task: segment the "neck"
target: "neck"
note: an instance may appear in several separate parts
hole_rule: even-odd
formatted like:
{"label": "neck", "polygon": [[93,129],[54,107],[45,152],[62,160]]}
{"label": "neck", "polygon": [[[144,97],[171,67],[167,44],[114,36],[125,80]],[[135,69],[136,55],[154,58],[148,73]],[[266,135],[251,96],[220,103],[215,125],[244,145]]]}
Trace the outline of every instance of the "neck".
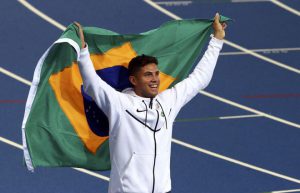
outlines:
{"label": "neck", "polygon": [[134,87],[133,86],[133,90],[137,96],[144,98],[154,98],[155,96],[144,95],[141,91],[142,90],[139,90]]}

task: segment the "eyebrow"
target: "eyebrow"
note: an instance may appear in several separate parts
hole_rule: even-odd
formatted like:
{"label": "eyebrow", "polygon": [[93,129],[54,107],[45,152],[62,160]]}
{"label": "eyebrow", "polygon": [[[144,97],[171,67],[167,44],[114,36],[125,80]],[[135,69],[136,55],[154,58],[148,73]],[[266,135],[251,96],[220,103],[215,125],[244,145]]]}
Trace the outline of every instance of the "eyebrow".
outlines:
{"label": "eyebrow", "polygon": [[145,74],[150,74],[154,73],[157,74],[161,72],[158,70],[156,71],[152,72],[154,71],[147,71],[143,73]]}

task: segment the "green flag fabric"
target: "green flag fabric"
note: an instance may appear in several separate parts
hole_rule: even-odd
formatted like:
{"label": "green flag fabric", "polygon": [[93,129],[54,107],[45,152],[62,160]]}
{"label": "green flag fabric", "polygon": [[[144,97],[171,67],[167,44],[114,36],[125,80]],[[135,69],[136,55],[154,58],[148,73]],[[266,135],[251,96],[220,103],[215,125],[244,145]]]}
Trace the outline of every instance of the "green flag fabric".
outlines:
{"label": "green flag fabric", "polygon": [[[82,81],[77,63],[80,50],[80,41],[76,25],[72,24],[63,32],[61,37],[46,51],[39,61],[35,70],[32,85],[29,92],[22,127],[22,132],[25,162],[29,170],[33,171],[36,166],[67,167],[77,167],[95,170],[110,170],[108,123],[107,118],[94,102],[82,89]],[[142,54],[154,56],[158,59],[158,66],[161,72],[160,77],[161,81],[160,92],[172,86],[187,76],[191,70],[195,61],[206,44],[212,31],[213,20],[207,19],[193,19],[167,22],[156,29],[136,35],[123,35],[104,29],[93,27],[84,27],[84,33],[85,39],[89,47],[90,55],[97,73],[100,77],[117,90],[121,91],[130,86],[127,69],[129,61],[134,57]],[[229,21],[227,17],[221,17],[221,21]]]}

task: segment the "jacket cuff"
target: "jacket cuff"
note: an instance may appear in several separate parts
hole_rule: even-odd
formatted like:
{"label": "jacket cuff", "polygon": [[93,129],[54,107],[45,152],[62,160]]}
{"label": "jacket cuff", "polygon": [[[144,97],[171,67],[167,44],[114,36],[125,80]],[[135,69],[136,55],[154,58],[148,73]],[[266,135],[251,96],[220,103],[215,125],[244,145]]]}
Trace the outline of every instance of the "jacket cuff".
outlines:
{"label": "jacket cuff", "polygon": [[81,49],[80,51],[80,55],[79,60],[80,61],[86,57],[90,55],[89,54],[88,46],[86,43],[86,47]]}
{"label": "jacket cuff", "polygon": [[221,50],[223,46],[224,42],[224,40],[222,40],[215,38],[212,34],[210,42],[208,43],[212,46],[218,48]]}

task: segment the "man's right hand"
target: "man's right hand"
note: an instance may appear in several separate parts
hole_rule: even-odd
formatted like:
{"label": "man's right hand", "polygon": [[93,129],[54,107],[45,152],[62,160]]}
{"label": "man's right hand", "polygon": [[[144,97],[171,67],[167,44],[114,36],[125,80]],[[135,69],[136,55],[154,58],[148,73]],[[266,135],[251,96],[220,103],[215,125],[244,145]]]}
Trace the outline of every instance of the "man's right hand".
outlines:
{"label": "man's right hand", "polygon": [[81,24],[77,22],[74,22],[74,23],[79,29],[79,34],[81,41],[81,48],[85,48],[86,46],[86,44],[84,38],[83,30]]}

